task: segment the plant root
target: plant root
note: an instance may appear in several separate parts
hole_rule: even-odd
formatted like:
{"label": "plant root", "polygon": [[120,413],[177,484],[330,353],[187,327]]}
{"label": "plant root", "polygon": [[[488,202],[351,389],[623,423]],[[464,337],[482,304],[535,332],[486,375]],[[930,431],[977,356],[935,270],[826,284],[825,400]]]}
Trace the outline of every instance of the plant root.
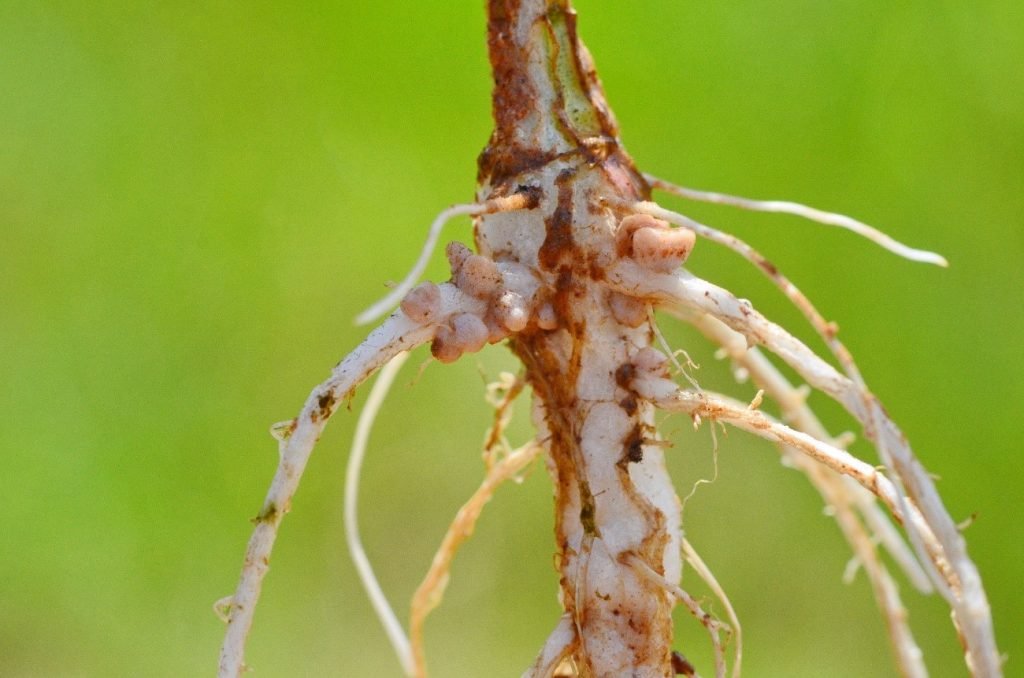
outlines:
{"label": "plant root", "polygon": [[[897,500],[902,506],[908,497],[913,500],[935,540],[930,542],[919,529],[907,529],[910,541],[928,567],[927,571],[939,590],[953,609],[956,625],[965,645],[965,658],[971,670],[984,675],[999,675],[1002,661],[995,645],[989,605],[976,567],[967,555],[965,542],[942,503],[931,478],[913,454],[904,436],[866,385],[848,350],[838,339],[835,325],[826,322],[803,294],[769,262],[746,243],[651,203],[644,203],[637,206],[644,213],[690,229],[702,236],[730,247],[759,267],[805,315],[836,357],[852,383],[854,397],[840,401],[861,423],[868,438],[873,441],[883,463],[894,472],[894,482],[898,491]],[[922,253],[917,251],[899,253],[920,260]],[[748,303],[735,306],[745,315],[751,311]],[[933,551],[937,541],[941,552]],[[933,259],[930,263],[945,263]]]}
{"label": "plant root", "polygon": [[702,191],[681,186],[658,178],[649,174],[644,174],[645,179],[651,187],[689,200],[731,206],[752,211],[792,214],[818,223],[843,228],[863,237],[897,255],[912,261],[947,267],[949,262],[942,256],[936,253],[909,247],[875,228],[843,214],[828,212],[799,203],[789,201],[769,200],[757,200],[716,192]]}
{"label": "plant root", "polygon": [[361,540],[358,525],[358,486],[370,432],[384,399],[400,369],[408,357],[409,353],[400,353],[381,369],[358,419],[345,475],[344,525],[348,549],[365,590],[401,664],[406,675],[413,675],[415,669],[409,640],[380,586]]}
{"label": "plant root", "polygon": [[571,614],[566,613],[561,616],[555,628],[549,636],[543,648],[532,666],[522,674],[522,678],[551,678],[563,663],[570,656],[577,639],[577,633],[576,626]]}
{"label": "plant root", "polygon": [[[911,519],[903,523],[912,544],[933,582],[952,607],[956,625],[964,641],[966,662],[977,675],[1001,675],[1001,661],[995,646],[989,609],[976,567],[967,555],[963,540],[938,497],[931,478],[915,459],[905,439],[867,388],[844,348],[833,338],[834,350],[850,376],[841,375],[793,336],[758,313],[748,301],[738,299],[729,292],[681,270],[672,276],[658,276],[638,269],[634,262],[620,261],[609,279],[612,288],[622,293],[653,301],[657,306],[681,311],[691,318],[711,316],[744,337],[748,345],[763,345],[781,358],[813,386],[837,400],[862,424],[866,436],[874,442],[883,463],[896,475],[882,497],[898,521],[908,514]],[[892,618],[898,618],[898,608],[893,608]]]}
{"label": "plant root", "polygon": [[[554,488],[559,598],[564,611],[527,677],[697,674],[672,648],[672,608],[682,601],[711,635],[717,678],[727,675],[725,624],[710,617],[679,585],[685,559],[723,602],[736,640],[732,676],[739,676],[742,648],[739,620],[720,585],[683,535],[680,503],[668,474],[654,409],[688,414],[694,422],[741,428],[776,444],[787,464],[803,472],[823,498],[855,554],[848,574],[862,567],[872,586],[902,673],[911,678],[927,675],[896,586],[879,553],[883,547],[919,590],[937,589],[949,603],[971,673],[986,678],[1002,674],[987,599],[957,526],[944,509],[931,479],[866,383],[834,324],[827,321],[796,286],[757,250],[735,237],[650,202],[652,187],[685,198],[761,211],[790,213],[852,231],[908,259],[946,266],[941,256],[908,247],[860,221],[790,202],[754,200],[688,189],[640,173],[622,146],[589,54],[579,40],[571,0],[488,0],[488,41],[494,76],[494,132],[479,160],[477,202],[448,208],[436,216],[412,271],[384,298],[358,317],[370,321],[400,302],[400,307],[313,392],[299,417],[272,430],[280,442],[280,464],[251,538],[237,592],[215,607],[228,621],[219,676],[236,678],[243,670],[243,649],[277,530],[315,443],[336,406],[377,369],[415,346],[430,342],[432,356],[444,364],[506,338],[525,371],[490,392],[496,415],[484,443],[485,478],[454,518],[412,603],[409,640],[379,588],[357,536],[356,486],[369,428],[400,359],[386,367],[359,422],[346,484],[346,528],[357,567],[408,675],[426,676],[422,625],[444,594],[453,558],[501,482],[515,478],[543,450]],[[839,370],[746,301],[682,268],[699,237],[728,247],[760,269],[804,315],[835,358]],[[651,344],[662,339],[653,315],[659,309],[678,316],[709,337],[760,390],[749,403],[703,391],[666,347],[664,354]],[[830,436],[805,403],[811,387],[834,399],[854,417],[878,452],[881,468],[860,460],[843,449],[847,436]],[[453,276],[448,284],[418,283],[447,221],[460,215],[474,218],[474,251],[456,242],[445,248]],[[512,451],[504,435],[511,404],[526,383],[533,389],[536,441]],[[762,347],[791,367],[808,386],[794,387],[756,347]],[[760,412],[762,393],[778,402],[785,424]],[[685,390],[670,377],[670,360],[694,388]]]}
{"label": "plant root", "polygon": [[[632,554],[625,559],[639,574],[649,581],[660,587],[667,593],[673,596],[686,607],[693,617],[697,619],[708,631],[714,654],[716,678],[725,678],[726,672],[726,666],[724,648],[733,632],[730,627],[703,610],[698,601],[691,596],[678,585],[670,582],[653,570],[641,559]],[[726,640],[721,640],[723,632],[726,636]]]}
{"label": "plant root", "polygon": [[[855,554],[854,558],[865,570],[884,620],[900,671],[903,676],[917,678],[927,676],[921,652],[910,630],[907,614],[894,581],[877,553],[876,541],[884,547],[918,590],[923,593],[932,593],[931,582],[914,555],[870,493],[850,479],[835,473],[789,447],[779,446],[787,464],[803,472],[821,495]],[[742,366],[781,408],[783,419],[801,431],[842,448],[836,439],[830,437],[806,403],[806,399],[756,347],[748,349],[744,338],[710,316],[703,316],[692,321],[693,325],[711,340],[720,345],[730,358]]]}
{"label": "plant root", "polygon": [[[254,520],[256,526],[248,543],[239,584],[233,596],[218,606],[227,617],[227,629],[220,656],[218,674],[220,678],[237,678],[244,670],[244,647],[278,530],[283,516],[287,513],[310,455],[327,422],[342,402],[351,397],[356,387],[394,357],[430,341],[436,333],[435,325],[415,322],[399,309],[386,320],[334,368],[330,377],[312,391],[298,417],[287,424],[274,427],[275,436],[279,439],[279,465],[260,512]],[[442,285],[440,289],[439,305],[444,314],[449,315],[480,306],[478,301],[468,298],[452,285]]]}

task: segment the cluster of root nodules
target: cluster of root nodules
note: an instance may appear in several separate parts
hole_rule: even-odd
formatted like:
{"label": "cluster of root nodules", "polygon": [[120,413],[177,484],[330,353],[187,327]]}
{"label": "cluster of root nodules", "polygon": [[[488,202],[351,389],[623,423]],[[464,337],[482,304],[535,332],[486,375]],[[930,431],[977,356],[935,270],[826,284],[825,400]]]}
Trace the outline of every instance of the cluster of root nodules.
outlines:
{"label": "cluster of root nodules", "polygon": [[[550,294],[530,268],[515,262],[496,262],[487,257],[474,253],[462,243],[452,242],[445,248],[452,274],[451,283],[467,297],[478,300],[483,304],[464,304],[462,308],[443,318],[442,292],[438,285],[425,281],[408,292],[399,305],[402,311],[414,323],[437,326],[430,352],[440,363],[456,362],[463,354],[477,352],[486,345],[497,343],[529,327],[552,331],[558,327],[558,316],[549,298]],[[691,231],[671,228],[669,223],[646,214],[635,214],[622,219],[616,235],[616,252],[621,257],[631,259],[641,266],[657,273],[668,273],[680,267],[694,247],[695,235]],[[627,295],[612,294],[611,309],[617,320],[635,328],[648,319],[646,304]]]}
{"label": "cluster of root nodules", "polygon": [[442,363],[455,362],[462,354],[477,352],[487,344],[499,342],[514,333],[523,330],[532,322],[548,330],[554,327],[554,309],[539,300],[539,284],[527,267],[513,263],[497,263],[486,257],[472,253],[464,244],[453,242],[448,245],[446,252],[452,270],[452,284],[466,296],[484,302],[476,310],[458,311],[446,318],[437,318],[441,305],[441,295],[438,286],[428,282],[421,284],[409,292],[401,303],[401,310],[414,321],[439,324],[431,346],[432,355]]}

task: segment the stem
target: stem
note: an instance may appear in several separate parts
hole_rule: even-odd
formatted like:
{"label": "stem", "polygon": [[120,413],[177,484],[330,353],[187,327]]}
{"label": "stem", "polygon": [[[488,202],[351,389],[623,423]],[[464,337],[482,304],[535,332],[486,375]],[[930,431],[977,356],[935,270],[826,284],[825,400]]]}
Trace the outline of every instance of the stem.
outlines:
{"label": "stem", "polygon": [[[492,104],[495,127],[487,147],[479,158],[479,183],[486,187],[504,183],[516,175],[541,166],[561,156],[579,152],[602,157],[619,154],[618,127],[609,108],[590,56],[576,33],[576,14],[568,0],[488,0],[488,47],[494,82]],[[631,185],[626,193],[649,197],[649,189],[640,174],[633,170],[627,178]],[[632,161],[622,152],[622,164],[632,170]]]}

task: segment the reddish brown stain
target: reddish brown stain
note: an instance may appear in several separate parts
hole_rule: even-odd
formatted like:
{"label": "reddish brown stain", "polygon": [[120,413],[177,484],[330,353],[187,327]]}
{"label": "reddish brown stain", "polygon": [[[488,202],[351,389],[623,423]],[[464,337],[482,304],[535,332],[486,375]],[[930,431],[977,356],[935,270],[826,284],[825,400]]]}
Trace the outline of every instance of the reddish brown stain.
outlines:
{"label": "reddish brown stain", "polygon": [[554,271],[562,261],[572,259],[576,249],[573,237],[573,201],[574,193],[572,181],[575,175],[575,169],[567,168],[560,173],[555,181],[558,193],[555,209],[545,220],[546,237],[538,253],[538,258],[543,270]]}
{"label": "reddish brown stain", "polygon": [[[549,444],[550,454],[556,468],[556,482],[560,485],[555,495],[562,501],[569,501],[572,496],[578,495],[581,508],[580,522],[593,531],[594,499],[585,480],[580,478],[576,470],[580,456],[578,432],[575,423],[579,418],[576,387],[581,365],[583,339],[582,334],[571,335],[572,351],[567,363],[561,351],[550,343],[559,340],[547,332],[525,332],[510,340],[510,346],[527,368],[526,379],[545,406],[545,416],[551,436]],[[585,323],[570,321],[565,329],[585,331]]]}
{"label": "reddish brown stain", "polygon": [[[623,189],[622,193],[649,199],[650,189],[618,142],[618,126],[606,102],[603,89],[590,56],[578,39],[576,13],[567,2],[550,2],[546,13],[539,18],[551,41],[555,33],[553,24],[558,22],[565,26],[576,83],[560,83],[554,64],[557,48],[550,55],[549,82],[537,83],[529,69],[530,46],[517,42],[515,27],[522,9],[522,0],[488,0],[488,47],[494,82],[492,105],[495,127],[487,146],[478,158],[478,182],[499,185],[522,173],[539,168],[557,158],[581,152],[589,165],[606,165],[612,184]],[[557,95],[552,109],[536,111],[542,118],[560,121],[559,130],[572,150],[561,154],[557,149],[525,145],[520,134],[525,119],[541,105],[536,90],[538,84]],[[577,88],[585,94],[597,124],[597,129],[578,130],[572,120],[572,112],[567,110],[561,93],[570,87]]]}
{"label": "reddish brown stain", "polygon": [[508,136],[529,113],[531,103],[537,98],[526,72],[525,46],[515,42],[515,24],[520,12],[521,0],[489,0],[488,47],[495,87],[492,98],[493,112],[496,125],[495,136]]}
{"label": "reddish brown stain", "polygon": [[671,666],[676,675],[691,676],[696,676],[696,669],[682,654],[677,651],[673,651],[671,655]]}
{"label": "reddish brown stain", "polygon": [[322,419],[325,420],[331,415],[333,407],[336,402],[334,394],[330,392],[326,392],[317,397],[317,410],[310,413],[310,420],[315,423]]}
{"label": "reddish brown stain", "polygon": [[335,401],[334,395],[329,392],[321,395],[318,399],[318,406],[322,415],[328,414]]}
{"label": "reddish brown stain", "polygon": [[431,356],[438,360],[440,356],[445,353],[446,348],[444,343],[440,338],[435,337],[431,342],[430,346]]}
{"label": "reddish brown stain", "polygon": [[636,373],[636,369],[633,364],[627,362],[619,366],[616,370],[614,376],[616,384],[621,388],[627,391],[631,391],[631,385]]}
{"label": "reddish brown stain", "polygon": [[263,507],[259,514],[250,520],[253,524],[266,523],[272,523],[276,521],[278,517],[278,510],[275,504],[272,502]]}
{"label": "reddish brown stain", "polygon": [[623,443],[623,448],[624,452],[622,462],[627,463],[638,463],[643,460],[644,428],[643,424],[637,423],[627,436]]}
{"label": "reddish brown stain", "polygon": [[586,269],[590,279],[597,282],[602,281],[606,278],[606,272],[599,253],[591,252],[586,255]]}
{"label": "reddish brown stain", "polygon": [[631,395],[622,399],[619,403],[619,405],[628,416],[632,417],[638,411],[638,404],[636,398]]}
{"label": "reddish brown stain", "polygon": [[488,146],[483,150],[478,158],[478,183],[482,184],[488,182],[499,185],[506,180],[542,167],[558,158],[558,154],[546,152],[515,145],[507,146],[503,141],[492,138]]}
{"label": "reddish brown stain", "polygon": [[515,190],[515,194],[525,197],[526,201],[523,209],[532,210],[538,207],[543,196],[543,191],[539,186],[533,185],[518,185]]}
{"label": "reddish brown stain", "polygon": [[574,310],[574,301],[585,294],[585,279],[568,264],[560,267],[555,281],[553,293],[549,299],[560,327],[568,329],[574,338],[583,338],[585,331],[585,320],[576,317]]}

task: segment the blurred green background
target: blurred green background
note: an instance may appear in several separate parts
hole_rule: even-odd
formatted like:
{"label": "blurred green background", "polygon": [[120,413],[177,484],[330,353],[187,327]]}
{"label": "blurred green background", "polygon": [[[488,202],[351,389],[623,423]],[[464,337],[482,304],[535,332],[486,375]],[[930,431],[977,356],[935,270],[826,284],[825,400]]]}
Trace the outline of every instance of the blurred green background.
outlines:
{"label": "blurred green background", "polygon": [[[250,527],[278,459],[267,425],[294,416],[311,387],[365,334],[351,319],[408,270],[438,209],[472,198],[475,159],[490,130],[483,2],[208,3],[4,1],[0,7],[0,355],[4,517],[0,540],[0,676],[211,676],[223,629],[210,604],[233,591]],[[689,185],[754,196],[792,198],[859,216],[911,244],[947,254],[950,270],[906,263],[851,235],[789,219],[666,202],[746,238],[763,250],[837,321],[866,374],[933,473],[957,521],[978,514],[967,535],[992,601],[1001,649],[1011,654],[1008,675],[1024,675],[1021,500],[1024,381],[1024,8],[1018,0],[907,2],[579,2],[581,25],[638,166]],[[889,650],[865,579],[841,583],[849,551],[806,481],[781,466],[773,449],[734,432],[720,441],[718,481],[700,488],[687,507],[688,536],[715,570],[745,622],[747,673],[752,676],[892,676]],[[494,347],[450,367],[407,368],[374,433],[362,497],[364,537],[391,599],[402,613],[450,518],[482,477],[478,449],[489,418],[482,385],[513,364],[504,348]],[[342,411],[318,448],[282,533],[249,645],[253,676],[398,676],[398,666],[349,565],[341,527],[342,474],[355,415]],[[429,657],[435,676],[517,676],[538,650],[557,618],[549,482],[538,468],[522,487],[503,487],[456,563],[446,603],[428,622]],[[731,288],[809,339],[796,313],[748,265],[708,244],[691,259],[694,271]],[[903,588],[934,676],[966,675],[944,604]],[[669,418],[673,470],[682,494],[713,470],[709,431]],[[701,339],[666,319],[665,332],[700,363],[700,382],[749,398]],[[703,629],[680,613],[678,646],[708,675],[711,659]],[[815,399],[836,432],[852,425],[837,409]],[[524,399],[513,438],[529,437]],[[469,223],[459,222],[447,237],[468,241]],[[429,276],[447,277],[438,254]]]}

